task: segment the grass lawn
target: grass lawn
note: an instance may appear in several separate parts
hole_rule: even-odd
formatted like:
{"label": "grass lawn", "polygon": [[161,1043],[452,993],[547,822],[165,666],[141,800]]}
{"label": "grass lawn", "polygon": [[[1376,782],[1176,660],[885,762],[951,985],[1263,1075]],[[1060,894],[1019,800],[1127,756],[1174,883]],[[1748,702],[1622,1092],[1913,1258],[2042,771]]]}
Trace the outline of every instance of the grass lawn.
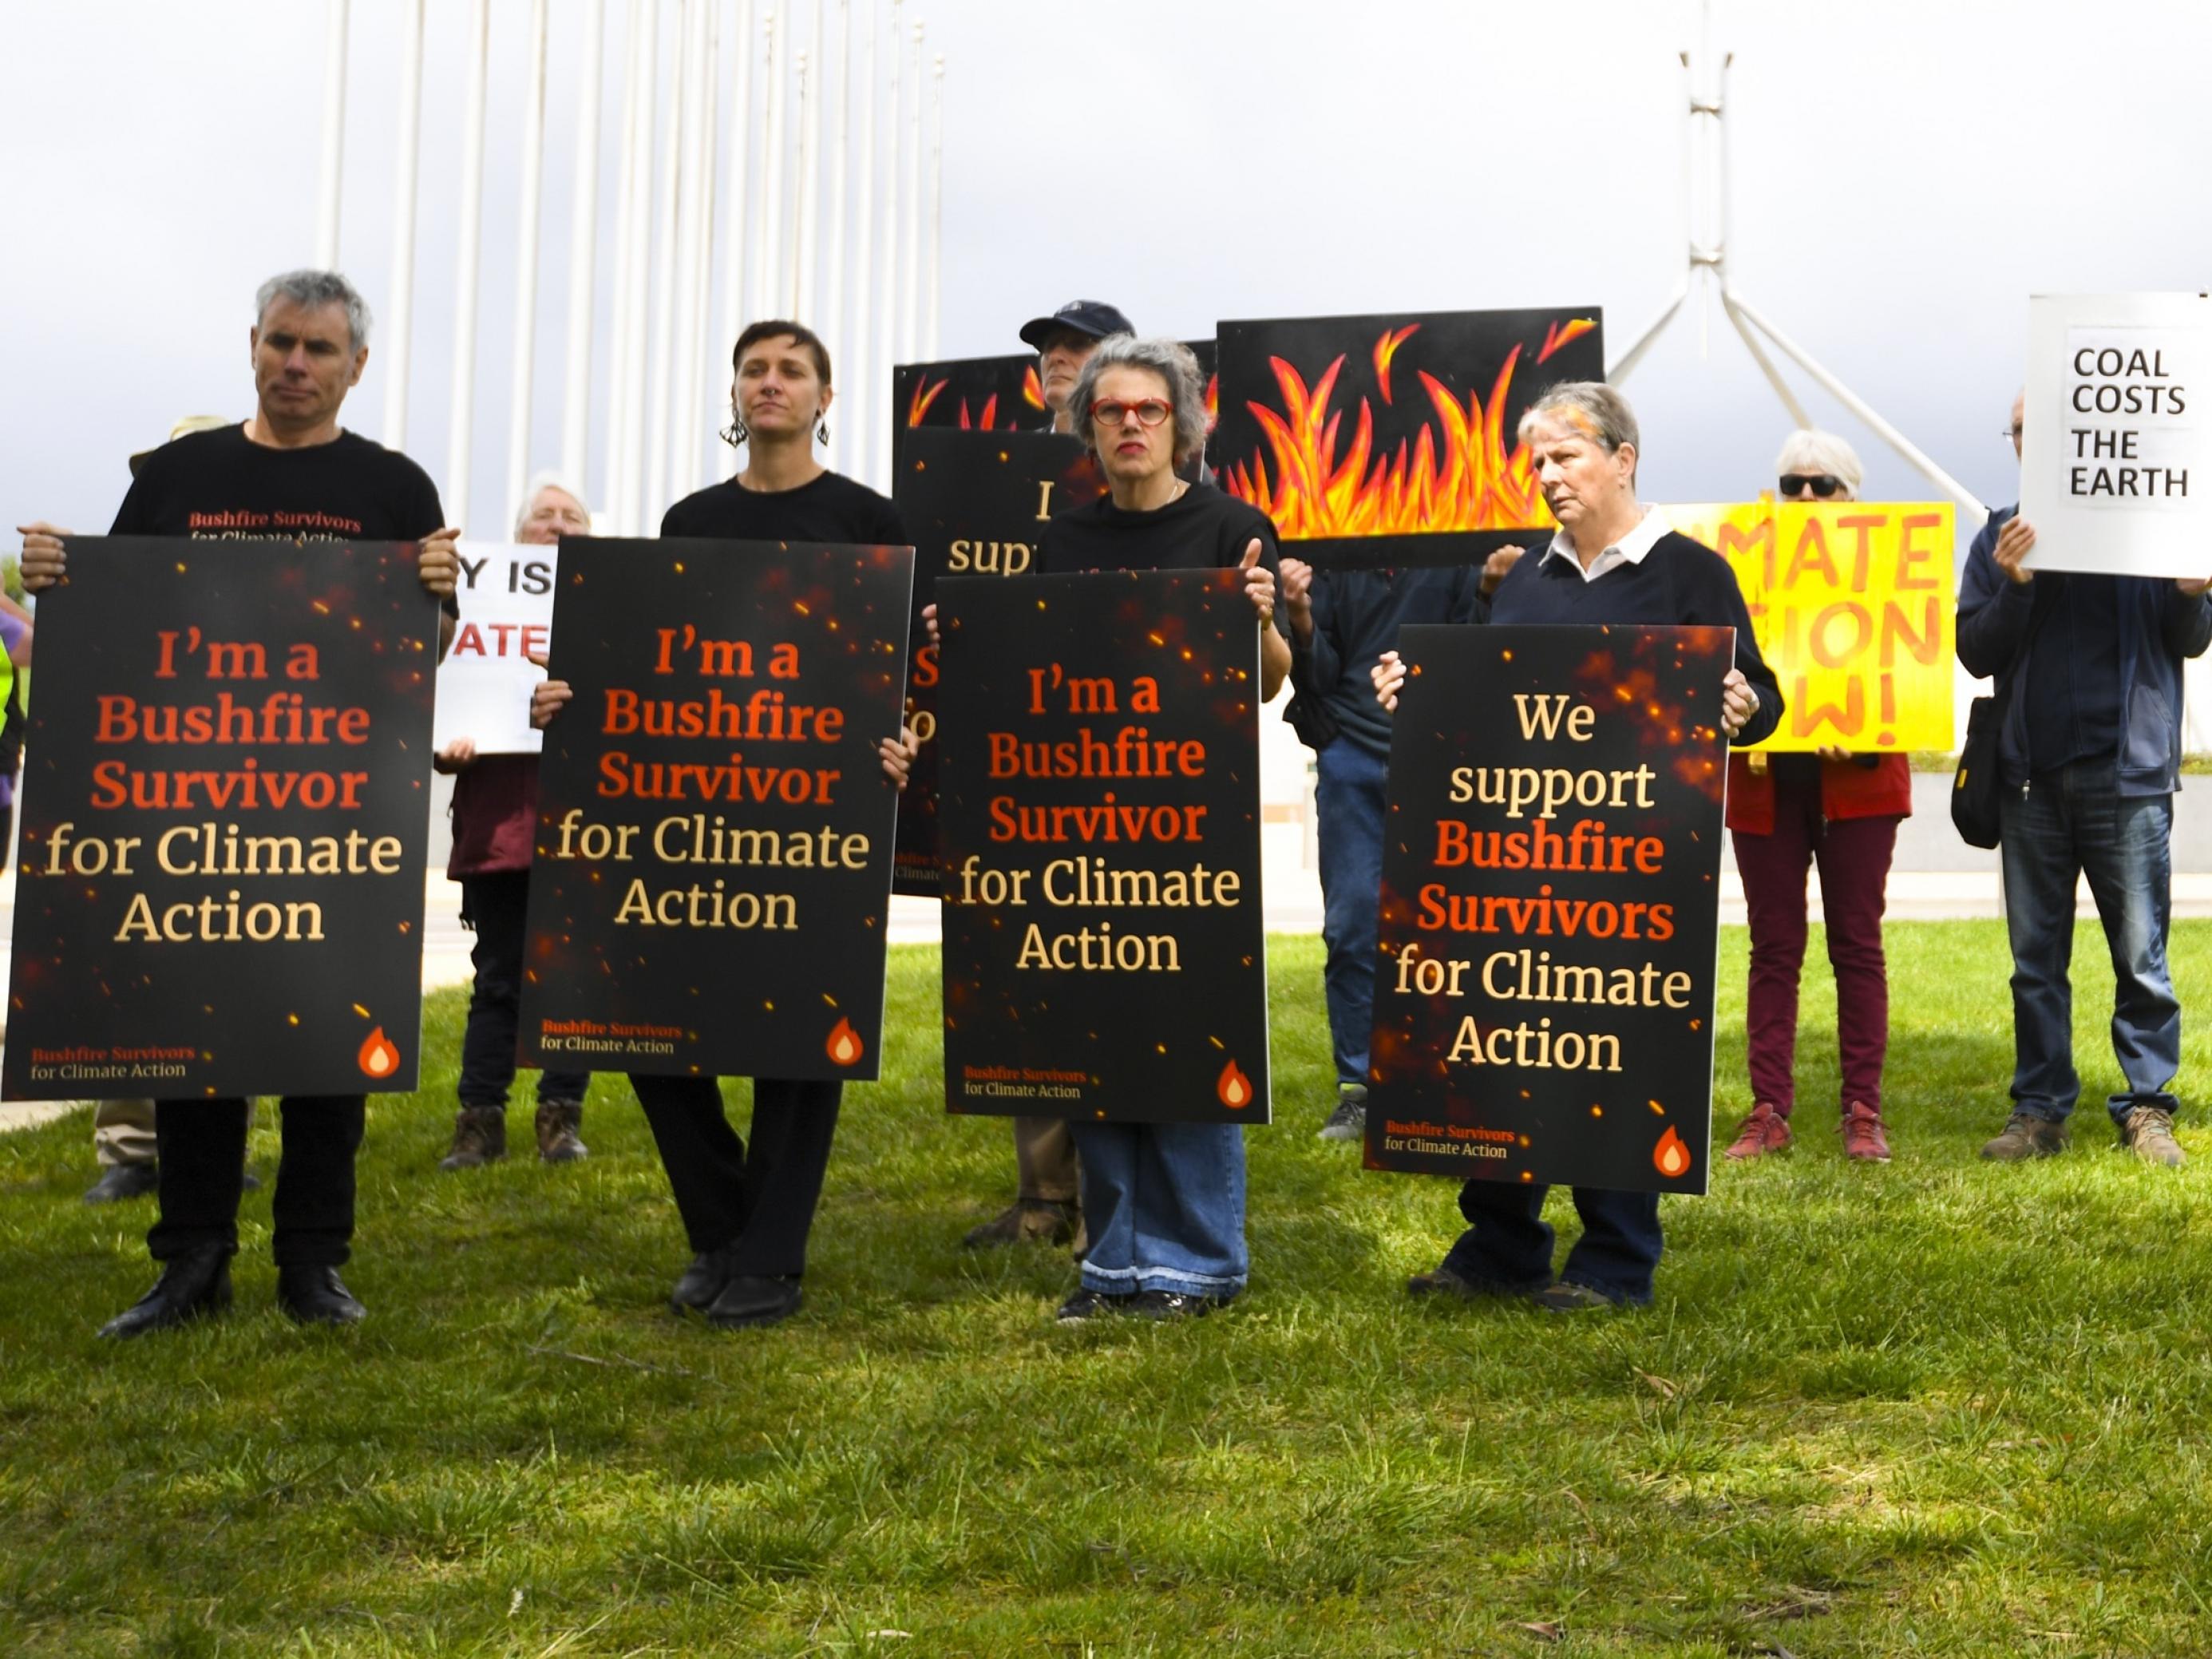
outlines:
{"label": "grass lawn", "polygon": [[[1401,1279],[1436,1261],[1458,1224],[1446,1181],[1361,1174],[1351,1150],[1314,1139],[1329,1079],[1316,939],[1273,940],[1278,1126],[1251,1133],[1253,1288],[1226,1314],[1183,1327],[1055,1328],[1048,1315],[1073,1282],[1064,1252],[963,1253],[959,1235],[1011,1191],[1004,1125],[941,1114],[934,951],[894,951],[887,1080],[850,1090],[799,1317],[775,1330],[728,1335],[670,1317],[662,1299],[686,1252],[641,1120],[618,1080],[594,1087],[582,1165],[442,1175],[461,999],[434,1001],[429,1087],[372,1103],[353,1285],[373,1310],[354,1332],[301,1332],[272,1311],[266,1189],[247,1198],[235,1312],[190,1332],[108,1346],[90,1333],[151,1282],[140,1240],[149,1206],[82,1207],[93,1166],[83,1117],[0,1139],[0,1650],[10,1655],[974,1654],[2180,1655],[2212,1651],[2204,1595],[2212,1511],[2204,1422],[2212,1413],[2211,1138],[2189,1121],[2190,1168],[2163,1172],[2116,1155],[2097,1099],[2115,1085],[2103,939],[2084,928],[2078,1042],[2090,1103],[2072,1154],[2032,1168],[1984,1165],[1973,1152],[2002,1121],[2011,1050],[2002,929],[1981,923],[1893,925],[1889,1168],[1847,1168],[1836,1141],[1832,988],[1808,970],[1796,1150],[1666,1206],[1669,1247],[1651,1310],[1575,1316],[1408,1304]],[[1743,934],[1724,936],[1717,1135],[1743,1113]],[[2175,927],[2176,978],[2192,1011],[2212,986],[2212,922]],[[276,1138],[264,1114],[252,1150],[266,1180]],[[2212,1060],[2195,1024],[2185,1086]]]}

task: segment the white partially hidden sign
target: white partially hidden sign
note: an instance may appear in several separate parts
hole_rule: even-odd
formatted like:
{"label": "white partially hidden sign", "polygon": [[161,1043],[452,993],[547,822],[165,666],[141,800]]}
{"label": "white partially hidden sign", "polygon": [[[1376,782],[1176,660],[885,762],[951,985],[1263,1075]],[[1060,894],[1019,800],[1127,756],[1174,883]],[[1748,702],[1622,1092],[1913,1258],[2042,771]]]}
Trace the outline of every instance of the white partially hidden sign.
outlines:
{"label": "white partially hidden sign", "polygon": [[544,673],[526,659],[544,657],[550,633],[556,550],[554,546],[498,544],[464,541],[459,544],[459,571],[456,595],[460,614],[453,643],[439,670],[433,744],[441,750],[459,737],[471,739],[480,754],[538,753],[543,735],[528,724],[531,690]]}
{"label": "white partially hidden sign", "polygon": [[2030,302],[2028,370],[2025,393],[2021,514],[2037,532],[2030,568],[2150,576],[2201,577],[2212,572],[2212,299],[2195,295],[2148,294],[2095,296],[2035,296]]}

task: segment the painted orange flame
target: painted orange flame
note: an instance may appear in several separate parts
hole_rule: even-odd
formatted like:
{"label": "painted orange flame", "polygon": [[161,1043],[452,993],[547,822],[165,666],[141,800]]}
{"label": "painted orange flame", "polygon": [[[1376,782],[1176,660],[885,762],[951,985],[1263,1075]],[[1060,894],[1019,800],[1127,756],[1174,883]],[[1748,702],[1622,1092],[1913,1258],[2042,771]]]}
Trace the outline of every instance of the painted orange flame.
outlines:
{"label": "painted orange flame", "polygon": [[1594,330],[1597,326],[1594,319],[1574,319],[1563,325],[1556,321],[1547,325],[1546,338],[1535,361],[1540,365],[1547,361],[1557,351],[1572,341]]}
{"label": "painted orange flame", "polygon": [[393,1075],[399,1067],[402,1057],[399,1050],[387,1039],[382,1028],[379,1026],[373,1030],[358,1051],[357,1060],[360,1069],[368,1077],[380,1079]]}
{"label": "painted orange flame", "polygon": [[1034,410],[1042,411],[1046,407],[1036,366],[1032,364],[1024,370],[1022,394],[1024,402]]}
{"label": "painted orange flame", "polygon": [[824,1051],[833,1063],[842,1066],[848,1066],[857,1062],[865,1052],[863,1042],[847,1019],[842,1017],[827,1037]]}
{"label": "painted orange flame", "polygon": [[1687,1172],[1692,1161],[1690,1151],[1670,1124],[1655,1147],[1652,1161],[1661,1176],[1669,1179],[1678,1178]]}
{"label": "painted orange flame", "polygon": [[910,428],[922,424],[932,404],[950,382],[946,380],[939,380],[934,383],[918,385],[910,403],[906,422]]}
{"label": "painted orange flame", "polygon": [[1372,356],[1379,392],[1387,406],[1394,402],[1390,375],[1390,365],[1399,347],[1419,329],[1420,324],[1411,324],[1401,330],[1387,331],[1376,341]]}
{"label": "painted orange flame", "polygon": [[[1548,526],[1554,522],[1542,499],[1526,444],[1506,445],[1504,410],[1521,350],[1516,347],[1502,367],[1486,402],[1470,392],[1464,409],[1449,389],[1425,371],[1418,376],[1442,425],[1423,425],[1410,452],[1401,440],[1395,455],[1374,456],[1372,405],[1362,398],[1349,448],[1337,459],[1340,414],[1328,408],[1345,360],[1340,355],[1310,391],[1296,368],[1278,357],[1270,361],[1284,404],[1280,412],[1255,401],[1249,404],[1273,452],[1273,483],[1261,454],[1228,468],[1224,487],[1269,514],[1285,539]],[[1375,348],[1378,364],[1387,364],[1387,333]]]}
{"label": "painted orange flame", "polygon": [[1232,1058],[1224,1066],[1218,1079],[1217,1094],[1224,1105],[1232,1110],[1243,1109],[1253,1101],[1255,1091],[1249,1079],[1241,1070]]}

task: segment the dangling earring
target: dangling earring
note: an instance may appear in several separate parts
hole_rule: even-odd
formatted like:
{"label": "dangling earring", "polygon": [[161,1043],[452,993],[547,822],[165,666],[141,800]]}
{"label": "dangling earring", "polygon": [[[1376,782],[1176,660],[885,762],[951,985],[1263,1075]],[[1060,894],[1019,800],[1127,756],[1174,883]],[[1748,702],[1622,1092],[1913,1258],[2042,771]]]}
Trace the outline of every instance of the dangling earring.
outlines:
{"label": "dangling earring", "polygon": [[825,416],[817,417],[817,425],[816,430],[817,439],[826,447],[830,441],[830,435]]}
{"label": "dangling earring", "polygon": [[749,439],[749,431],[733,406],[730,421],[717,434],[725,443],[734,448],[744,446]]}

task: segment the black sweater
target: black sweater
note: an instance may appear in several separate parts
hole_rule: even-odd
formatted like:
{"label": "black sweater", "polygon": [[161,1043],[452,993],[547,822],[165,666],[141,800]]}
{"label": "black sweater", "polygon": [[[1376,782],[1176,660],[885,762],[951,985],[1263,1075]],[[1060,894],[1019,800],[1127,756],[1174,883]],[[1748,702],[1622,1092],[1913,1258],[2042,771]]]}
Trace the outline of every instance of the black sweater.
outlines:
{"label": "black sweater", "polygon": [[1497,624],[1730,625],[1735,629],[1735,664],[1756,690],[1759,706],[1734,741],[1738,747],[1758,743],[1776,731],[1784,708],[1778,681],[1759,651],[1747,606],[1731,568],[1719,555],[1676,532],[1662,536],[1640,562],[1620,565],[1593,580],[1586,580],[1571,559],[1546,558],[1541,549],[1532,549],[1501,581],[1480,619]]}
{"label": "black sweater", "polygon": [[1295,696],[1284,715],[1307,744],[1317,750],[1339,735],[1379,760],[1387,761],[1390,745],[1390,716],[1376,698],[1370,672],[1382,653],[1395,647],[1401,626],[1410,623],[1463,623],[1475,621],[1479,613],[1481,566],[1455,568],[1316,571],[1311,592],[1312,635],[1302,643],[1293,628],[1291,678]]}

